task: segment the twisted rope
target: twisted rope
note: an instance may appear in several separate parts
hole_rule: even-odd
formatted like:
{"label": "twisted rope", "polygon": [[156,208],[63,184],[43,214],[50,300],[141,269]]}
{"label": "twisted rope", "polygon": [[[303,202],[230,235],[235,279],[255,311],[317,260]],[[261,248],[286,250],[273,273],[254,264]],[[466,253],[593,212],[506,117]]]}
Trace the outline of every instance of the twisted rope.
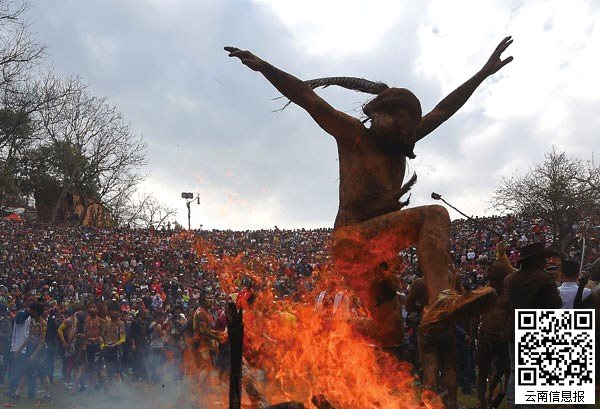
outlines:
{"label": "twisted rope", "polygon": [[[389,88],[387,84],[380,82],[376,82],[356,77],[326,77],[314,79],[304,81],[311,89],[315,89],[321,87],[325,88],[330,86],[335,85],[348,89],[361,92],[373,94],[378,94]],[[289,100],[282,108],[276,111],[281,111],[291,104]],[[278,99],[283,97],[278,97]]]}
{"label": "twisted rope", "polygon": [[332,85],[336,85],[348,89],[371,94],[378,94],[389,88],[387,84],[381,82],[377,82],[355,77],[324,77],[326,78],[321,78],[303,81],[313,89],[320,87],[328,87]]}

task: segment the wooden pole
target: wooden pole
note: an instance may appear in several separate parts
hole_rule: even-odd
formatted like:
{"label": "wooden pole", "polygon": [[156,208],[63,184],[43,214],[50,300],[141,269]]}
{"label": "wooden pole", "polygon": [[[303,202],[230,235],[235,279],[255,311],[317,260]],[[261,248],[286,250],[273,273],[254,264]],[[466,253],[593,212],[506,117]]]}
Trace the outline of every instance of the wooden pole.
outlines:
{"label": "wooden pole", "polygon": [[242,376],[241,376],[243,343],[244,327],[242,318],[243,314],[241,309],[238,310],[235,303],[229,303],[226,310],[230,355],[230,368],[229,401],[229,409],[241,409],[242,395]]}

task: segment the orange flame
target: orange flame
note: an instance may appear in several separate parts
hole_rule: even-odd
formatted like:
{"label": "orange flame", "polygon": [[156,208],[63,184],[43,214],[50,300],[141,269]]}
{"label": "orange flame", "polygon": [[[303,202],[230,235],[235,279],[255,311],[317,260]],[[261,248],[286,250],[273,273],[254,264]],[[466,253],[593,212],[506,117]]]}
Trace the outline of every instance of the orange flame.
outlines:
{"label": "orange flame", "polygon": [[[244,355],[253,368],[266,371],[265,381],[261,383],[262,392],[271,404],[287,401],[301,401],[308,407],[312,407],[311,396],[322,394],[338,409],[351,408],[443,408],[441,401],[435,394],[428,392],[421,395],[413,383],[409,364],[400,362],[394,357],[375,347],[370,340],[357,332],[354,322],[367,319],[365,310],[358,306],[353,310],[351,319],[332,317],[331,307],[317,313],[314,302],[321,291],[346,290],[343,281],[327,267],[312,274],[320,278],[313,291],[292,299],[277,299],[272,290],[274,278],[262,270],[266,260],[272,264],[272,270],[276,270],[279,264],[276,259],[262,260],[245,259],[242,254],[233,256],[215,254],[213,246],[208,241],[200,240],[195,243],[195,250],[204,257],[207,269],[214,271],[219,279],[221,288],[230,295],[239,292],[241,277],[250,276],[258,286],[255,301],[244,312],[245,337],[244,342]],[[187,365],[192,357],[186,357]]]}

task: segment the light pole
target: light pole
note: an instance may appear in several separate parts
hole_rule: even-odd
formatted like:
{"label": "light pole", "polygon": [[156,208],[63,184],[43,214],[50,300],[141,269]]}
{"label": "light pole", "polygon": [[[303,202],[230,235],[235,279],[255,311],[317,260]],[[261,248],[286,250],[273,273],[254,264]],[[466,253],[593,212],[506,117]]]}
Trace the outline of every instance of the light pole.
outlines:
{"label": "light pole", "polygon": [[188,230],[191,230],[191,204],[194,200],[198,200],[197,201],[198,206],[200,204],[200,200],[199,193],[194,198],[194,193],[188,192],[182,192],[181,195],[182,198],[186,199],[186,204],[188,211]]}

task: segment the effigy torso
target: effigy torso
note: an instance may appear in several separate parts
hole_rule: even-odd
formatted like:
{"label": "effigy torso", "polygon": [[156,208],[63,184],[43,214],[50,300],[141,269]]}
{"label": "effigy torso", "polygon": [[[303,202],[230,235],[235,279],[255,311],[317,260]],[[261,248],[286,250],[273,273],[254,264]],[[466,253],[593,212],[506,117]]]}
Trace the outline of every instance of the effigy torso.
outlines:
{"label": "effigy torso", "polygon": [[366,133],[347,140],[338,141],[338,149],[340,165],[339,208],[335,223],[335,227],[357,224],[381,215],[400,210],[399,199],[405,172],[406,159],[404,155],[387,151],[375,141]]}

